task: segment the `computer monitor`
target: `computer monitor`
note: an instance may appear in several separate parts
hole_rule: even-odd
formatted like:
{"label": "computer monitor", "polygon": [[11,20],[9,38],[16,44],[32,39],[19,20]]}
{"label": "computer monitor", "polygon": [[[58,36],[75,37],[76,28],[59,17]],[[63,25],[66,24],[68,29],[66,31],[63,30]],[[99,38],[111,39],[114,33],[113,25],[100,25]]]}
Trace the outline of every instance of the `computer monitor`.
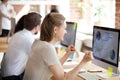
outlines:
{"label": "computer monitor", "polygon": [[77,27],[77,23],[75,22],[66,22],[67,27],[66,30],[67,32],[64,36],[64,38],[62,42],[61,40],[61,45],[65,47],[67,47],[72,44],[75,46],[76,35]]}
{"label": "computer monitor", "polygon": [[100,26],[94,26],[93,31],[93,43],[92,47],[93,53],[94,58],[92,62],[93,63],[101,67],[106,69],[107,70],[111,69],[113,73],[114,73],[118,74],[119,72],[118,68],[119,66],[119,55],[120,51],[119,51],[120,35],[120,30],[113,28],[104,27]]}

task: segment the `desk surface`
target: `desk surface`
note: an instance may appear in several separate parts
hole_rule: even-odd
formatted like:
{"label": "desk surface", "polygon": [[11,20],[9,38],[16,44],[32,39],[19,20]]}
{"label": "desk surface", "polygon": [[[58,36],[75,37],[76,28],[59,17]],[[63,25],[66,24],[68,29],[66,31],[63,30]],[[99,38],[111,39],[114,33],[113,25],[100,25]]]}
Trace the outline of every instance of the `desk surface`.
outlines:
{"label": "desk surface", "polygon": [[[94,75],[105,73],[108,72],[106,70],[100,67],[95,65],[90,62],[89,62],[82,68],[86,70],[86,71],[89,70],[93,70],[98,69],[103,71],[101,72],[91,73]],[[104,80],[120,80],[120,74],[119,76],[111,78],[101,79]],[[69,69],[75,67],[75,63],[74,65],[70,64],[72,65],[64,65],[64,67],[63,65],[64,69]],[[74,80],[85,80],[83,79],[79,76],[77,75]],[[74,60],[74,62],[78,62],[78,59],[81,60],[79,59],[82,57],[78,58]],[[120,71],[120,66],[119,69]],[[119,65],[120,65],[120,64],[119,63]]]}

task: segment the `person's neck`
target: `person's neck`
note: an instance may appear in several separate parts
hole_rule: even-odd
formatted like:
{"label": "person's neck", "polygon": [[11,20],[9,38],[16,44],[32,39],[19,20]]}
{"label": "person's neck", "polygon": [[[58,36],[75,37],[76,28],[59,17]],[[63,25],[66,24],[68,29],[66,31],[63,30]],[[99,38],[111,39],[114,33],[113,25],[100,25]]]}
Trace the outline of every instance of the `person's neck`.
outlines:
{"label": "person's neck", "polygon": [[35,34],[36,33],[38,32],[34,30],[31,30],[31,32],[34,36]]}
{"label": "person's neck", "polygon": [[49,43],[53,45],[56,45],[54,44],[58,41],[53,40],[52,39]]}

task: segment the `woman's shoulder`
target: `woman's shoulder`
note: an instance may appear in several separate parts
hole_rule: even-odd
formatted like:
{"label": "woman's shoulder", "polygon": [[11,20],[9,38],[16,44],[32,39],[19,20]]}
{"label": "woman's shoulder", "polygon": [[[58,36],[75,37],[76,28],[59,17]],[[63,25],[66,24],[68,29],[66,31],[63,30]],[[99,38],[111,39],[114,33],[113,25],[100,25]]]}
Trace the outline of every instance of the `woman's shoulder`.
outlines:
{"label": "woman's shoulder", "polygon": [[38,46],[44,48],[49,48],[53,46],[49,43],[45,41],[37,40],[35,40],[33,44],[34,46]]}
{"label": "woman's shoulder", "polygon": [[53,45],[45,41],[35,40],[32,46],[32,50],[38,52],[38,53],[41,52],[41,53],[44,52],[45,53],[46,51],[46,55],[49,51],[49,53],[53,52],[51,53],[55,52],[55,49]]}

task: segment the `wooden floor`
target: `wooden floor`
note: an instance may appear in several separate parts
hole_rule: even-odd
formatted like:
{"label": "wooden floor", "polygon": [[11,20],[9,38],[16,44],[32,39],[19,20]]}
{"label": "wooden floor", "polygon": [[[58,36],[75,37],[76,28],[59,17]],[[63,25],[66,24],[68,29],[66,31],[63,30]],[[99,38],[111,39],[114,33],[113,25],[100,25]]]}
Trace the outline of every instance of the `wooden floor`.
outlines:
{"label": "wooden floor", "polygon": [[[8,46],[8,37],[0,37],[0,65],[2,60],[3,55],[4,51],[5,53]],[[1,75],[1,65],[0,68],[0,80],[2,80]]]}
{"label": "wooden floor", "polygon": [[0,52],[6,52],[6,50],[8,46],[8,37],[0,37]]}

